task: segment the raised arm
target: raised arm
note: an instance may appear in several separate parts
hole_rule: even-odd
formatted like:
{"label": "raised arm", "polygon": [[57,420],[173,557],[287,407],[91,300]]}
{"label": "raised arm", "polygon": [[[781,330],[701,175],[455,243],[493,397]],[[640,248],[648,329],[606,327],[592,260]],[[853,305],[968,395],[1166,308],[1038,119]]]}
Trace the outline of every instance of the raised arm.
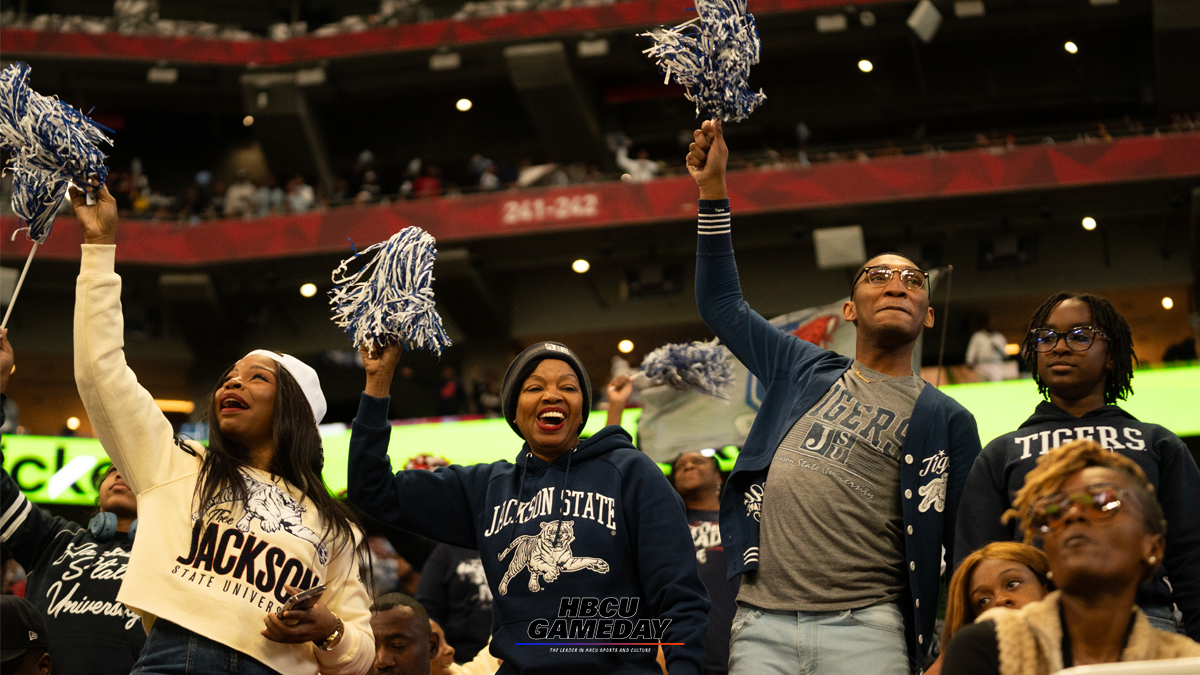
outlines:
{"label": "raised arm", "polygon": [[348,475],[348,496],[351,502],[380,522],[461,547],[477,548],[473,498],[479,500],[478,509],[482,511],[490,469],[489,465],[443,467],[435,471],[411,470],[393,473],[388,455],[391,427],[386,418],[390,385],[400,354],[400,347],[394,345],[378,349],[373,357],[364,346],[361,350],[367,375],[367,382],[352,429]]}
{"label": "raised arm", "polygon": [[797,359],[815,359],[830,355],[827,351],[784,333],[750,308],[743,298],[731,243],[730,206],[725,176],[728,153],[719,119],[703,122],[702,128],[696,131],[686,159],[687,166],[699,189],[698,242],[696,276],[696,297],[699,313],[708,326],[743,364],[767,387],[778,373],[790,372]]}
{"label": "raised arm", "polygon": [[633,378],[621,375],[614,378],[607,386],[607,392],[609,400],[606,419],[606,425],[620,425],[622,420],[623,412],[633,391]]}
{"label": "raised arm", "polygon": [[182,452],[163,452],[174,444],[173,429],[148,392],[138,384],[136,375],[127,366],[123,350],[123,318],[120,300],[121,280],[115,271],[117,212],[115,200],[104,186],[94,191],[95,204],[87,205],[83,191],[71,187],[71,198],[84,233],[81,268],[78,279],[74,320],[74,358],[77,386],[90,421],[102,445],[128,485],[137,495],[174,476],[175,463],[194,458]]}

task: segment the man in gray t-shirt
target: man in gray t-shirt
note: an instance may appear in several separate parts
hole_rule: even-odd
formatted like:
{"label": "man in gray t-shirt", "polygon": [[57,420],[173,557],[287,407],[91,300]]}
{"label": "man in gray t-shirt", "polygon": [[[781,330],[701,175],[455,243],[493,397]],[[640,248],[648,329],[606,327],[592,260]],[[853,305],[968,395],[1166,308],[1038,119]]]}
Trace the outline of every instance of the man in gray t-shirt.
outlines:
{"label": "man in gray t-shirt", "polygon": [[745,578],[737,600],[765,609],[817,612],[837,611],[895,602],[906,583],[899,491],[901,449],[913,408],[925,383],[918,377],[890,377],[872,370],[856,361],[825,396],[796,422],[775,451],[763,497],[759,571]]}

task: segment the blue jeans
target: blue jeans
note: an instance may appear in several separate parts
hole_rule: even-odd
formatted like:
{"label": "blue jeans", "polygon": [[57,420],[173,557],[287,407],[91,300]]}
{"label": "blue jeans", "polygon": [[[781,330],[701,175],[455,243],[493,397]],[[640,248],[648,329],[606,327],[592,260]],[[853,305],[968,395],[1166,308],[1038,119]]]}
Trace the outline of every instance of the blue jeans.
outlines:
{"label": "blue jeans", "polygon": [[1169,605],[1154,605],[1141,608],[1148,619],[1152,627],[1161,630],[1168,632],[1182,634],[1183,630],[1175,612],[1174,607]]}
{"label": "blue jeans", "polygon": [[859,609],[828,612],[799,612],[767,610],[740,602],[732,623],[729,675],[910,675],[902,616],[897,604],[885,604]]}
{"label": "blue jeans", "polygon": [[157,619],[153,626],[131,675],[277,675],[275,671],[256,660],[229,647],[211,640],[163,619]]}

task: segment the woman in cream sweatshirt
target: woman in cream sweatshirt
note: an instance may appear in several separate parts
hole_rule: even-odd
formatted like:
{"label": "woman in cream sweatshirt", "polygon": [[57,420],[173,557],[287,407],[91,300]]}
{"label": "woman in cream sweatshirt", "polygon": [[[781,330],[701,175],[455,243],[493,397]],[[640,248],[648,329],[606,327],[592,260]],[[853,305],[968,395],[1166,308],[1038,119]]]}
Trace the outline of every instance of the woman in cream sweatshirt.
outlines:
{"label": "woman in cream sweatshirt", "polygon": [[[115,272],[116,203],[105,187],[98,188],[94,205],[86,205],[83,193],[72,188],[71,197],[85,235],[75,309],[75,373],[81,397],[99,440],[139,501],[139,534],[118,599],[141,616],[149,636],[133,673],[143,675],[218,673],[362,674],[370,670],[374,652],[367,593],[359,579],[356,547],[362,537],[321,481],[322,450],[316,425],[326,409],[315,370],[292,357],[258,349],[231,366],[211,396],[209,447],[175,438],[171,425],[126,364],[123,351],[123,321],[120,301],[121,279]],[[292,594],[319,584],[328,586],[318,601],[307,601],[277,618],[275,612]]]}

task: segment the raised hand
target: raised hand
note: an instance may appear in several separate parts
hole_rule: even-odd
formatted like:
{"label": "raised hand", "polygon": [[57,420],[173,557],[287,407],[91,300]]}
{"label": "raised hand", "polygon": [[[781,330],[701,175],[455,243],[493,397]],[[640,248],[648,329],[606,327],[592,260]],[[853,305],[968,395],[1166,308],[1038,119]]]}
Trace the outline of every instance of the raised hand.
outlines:
{"label": "raised hand", "polygon": [[14,353],[11,344],[8,339],[7,333],[7,329],[0,328],[0,394],[5,394],[7,390],[7,384],[14,365]]}
{"label": "raised hand", "polygon": [[728,198],[725,179],[728,156],[728,149],[723,138],[722,126],[719,119],[705,121],[700,128],[694,132],[694,141],[689,147],[689,152],[686,158],[687,168],[699,187],[701,199],[711,200]]}
{"label": "raised hand", "polygon": [[366,373],[366,382],[365,393],[376,398],[384,398],[388,396],[395,369],[399,362],[402,349],[400,345],[394,344],[386,346],[375,345],[373,357],[368,346],[364,345],[359,349]]}
{"label": "raised hand", "polygon": [[[115,244],[115,232],[118,220],[118,214],[116,201],[105,186],[86,186],[86,191],[71,184],[68,193],[84,234],[85,244]],[[95,197],[95,203],[88,205],[87,200],[88,193]]]}

